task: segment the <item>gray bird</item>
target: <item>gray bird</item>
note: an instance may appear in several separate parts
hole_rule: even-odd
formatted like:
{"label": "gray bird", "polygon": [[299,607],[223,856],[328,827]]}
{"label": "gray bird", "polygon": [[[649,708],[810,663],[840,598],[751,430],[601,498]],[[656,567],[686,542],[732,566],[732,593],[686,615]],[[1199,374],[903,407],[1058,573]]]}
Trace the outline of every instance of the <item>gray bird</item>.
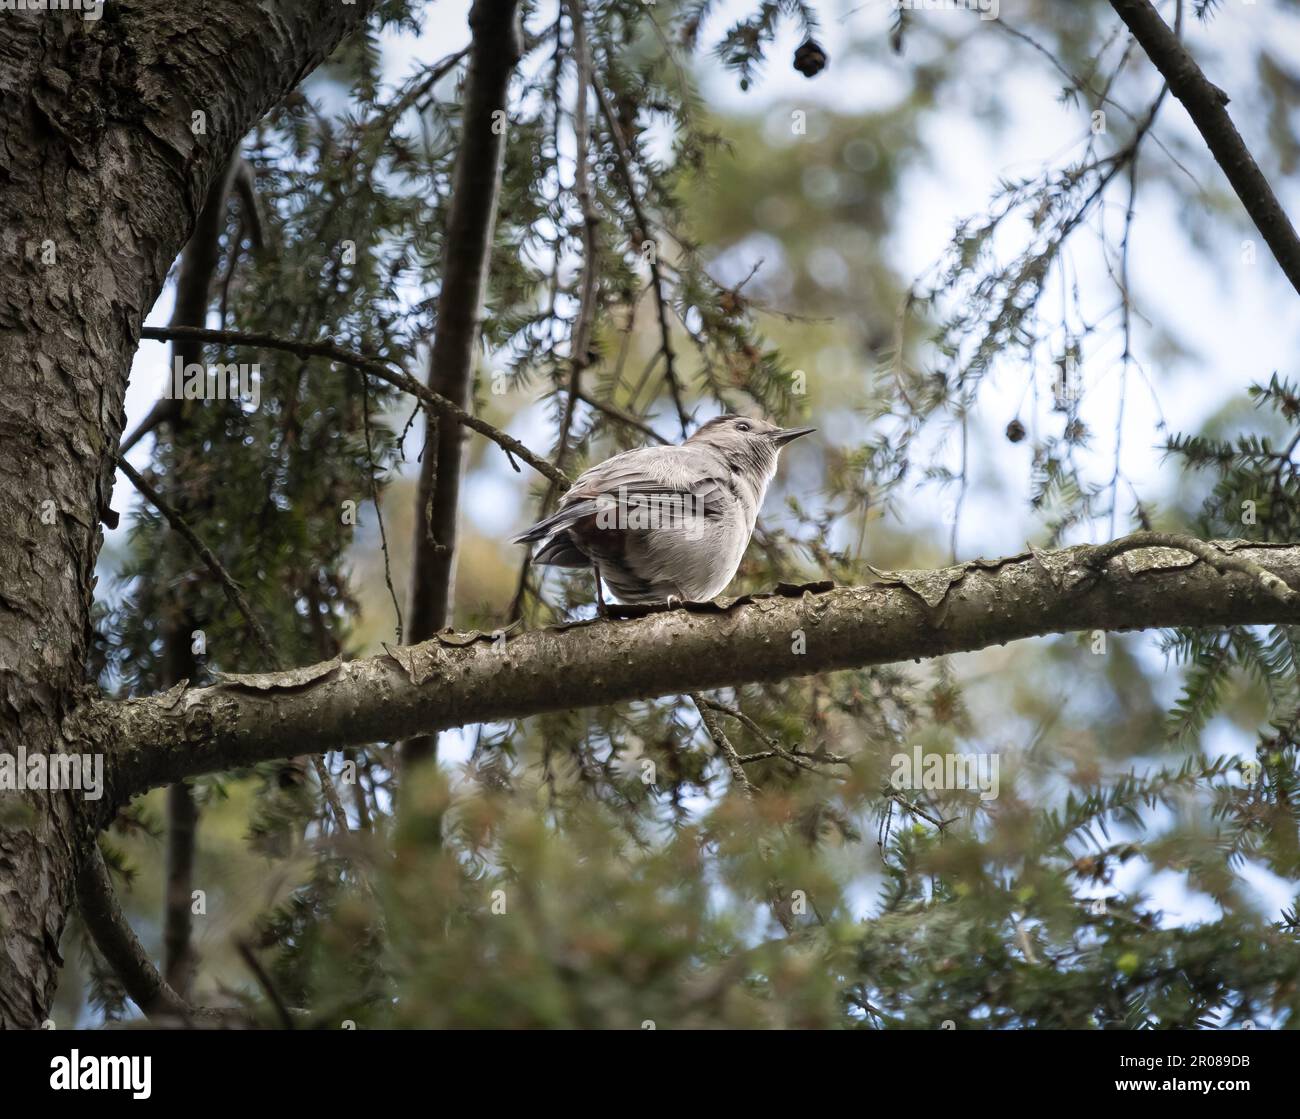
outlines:
{"label": "gray bird", "polygon": [[514,539],[516,543],[539,544],[532,563],[570,567],[591,567],[595,570],[598,601],[603,613],[602,578],[620,602],[708,601],[722,592],[734,577],[752,534],[758,510],[775,475],[780,448],[815,429],[783,429],[761,420],[726,414],[709,421],[681,445],[647,447],[621,453],[583,473],[563,497],[556,512]]}

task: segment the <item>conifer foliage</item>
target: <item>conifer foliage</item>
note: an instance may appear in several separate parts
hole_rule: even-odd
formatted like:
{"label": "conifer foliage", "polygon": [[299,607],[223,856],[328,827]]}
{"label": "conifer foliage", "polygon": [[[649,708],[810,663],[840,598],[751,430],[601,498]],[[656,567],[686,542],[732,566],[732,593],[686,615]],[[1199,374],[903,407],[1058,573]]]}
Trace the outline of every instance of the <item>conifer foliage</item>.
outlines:
{"label": "conifer foliage", "polygon": [[[253,401],[174,400],[122,445],[143,490],[101,561],[85,687],[115,702],[229,682],[276,699],[261,674],[399,649],[411,582],[410,538],[434,523],[412,486],[438,416],[474,415],[456,505],[452,649],[473,629],[504,648],[500,672],[547,672],[509,657],[510,635],[552,627],[560,640],[593,615],[588,572],[537,573],[508,542],[511,528],[552,510],[568,477],[622,449],[681,439],[723,409],[823,429],[805,458],[790,454],[730,594],[761,594],[783,584],[900,582],[923,601],[936,631],[958,576],[917,571],[972,558],[961,540],[980,455],[1000,455],[997,485],[1020,489],[1036,552],[1148,530],[1279,547],[1300,542],[1300,388],[1295,370],[1255,370],[1248,401],[1188,432],[1157,431],[1171,485],[1141,493],[1124,470],[1124,400],[1161,391],[1159,330],[1133,279],[1145,195],[1176,183],[1224,225],[1243,221],[1206,144],[1182,127],[1162,136],[1169,91],[1116,5],[1033,6],[986,29],[976,15],[897,10],[874,41],[827,46],[829,13],[797,0],[754,0],[737,19],[710,0],[474,0],[468,46],[395,74],[385,42],[430,42],[428,5],[387,0],[239,142],[175,284],[180,292],[203,260],[199,318],[152,331],[171,361],[257,366]],[[1033,642],[937,659],[919,630],[914,661],[764,678],[766,682],[490,721],[442,733],[435,758],[406,757],[397,741],[359,741],[324,754],[309,734],[286,722],[281,759],[199,775],[170,793],[130,789],[81,863],[105,871],[124,908],[113,918],[82,899],[53,1016],[93,1022],[146,1014],[161,1026],[214,1020],[326,1027],[1276,1028],[1300,1025],[1300,615],[1279,603],[1276,622],[1103,634],[1052,621]],[[889,231],[909,220],[907,185],[927,160],[927,128],[960,101],[986,56],[1043,67],[1084,141],[976,200],[929,271],[905,276],[893,262]],[[470,117],[477,63],[504,22],[521,30],[522,53],[492,127],[505,140],[492,200],[481,309],[444,284],[460,162],[488,137]],[[1246,62],[1273,122],[1259,163],[1294,186],[1297,157],[1282,101],[1296,88],[1300,59],[1270,47]],[[802,90],[890,66],[899,96],[860,114],[813,93],[787,102],[763,89],[794,74]],[[471,392],[462,404],[439,397],[429,347],[462,320],[475,323]],[[1146,548],[1110,558],[1109,578],[1153,564],[1210,564],[1192,553]],[[1077,279],[1083,242],[1107,263],[1109,307]],[[175,989],[172,1003],[138,995],[156,965]],[[743,114],[709,103],[723,86],[760,107]],[[1254,576],[1229,564],[1219,571],[1230,596]],[[1214,5],[1194,5],[1203,32],[1216,29]],[[138,933],[144,951],[128,958],[112,947]]]}

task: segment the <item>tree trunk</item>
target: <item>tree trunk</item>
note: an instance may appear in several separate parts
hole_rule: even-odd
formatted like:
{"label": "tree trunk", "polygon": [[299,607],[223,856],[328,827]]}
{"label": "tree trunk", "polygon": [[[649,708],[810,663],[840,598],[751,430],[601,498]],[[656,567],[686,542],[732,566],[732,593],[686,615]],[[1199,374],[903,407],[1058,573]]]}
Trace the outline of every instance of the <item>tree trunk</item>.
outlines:
{"label": "tree trunk", "polygon": [[[6,12],[0,44],[0,130],[6,149],[0,176],[0,468],[0,752],[14,756],[90,752],[96,747],[64,729],[66,717],[81,696],[102,509],[106,509],[113,482],[113,454],[122,432],[124,392],[141,322],[158,295],[169,266],[188,236],[209,183],[246,130],[369,13],[371,1],[343,6],[331,0],[285,0],[274,4],[189,7],[117,0],[93,23],[76,13]],[[0,1026],[36,1027],[48,1012],[60,963],[59,945],[78,864],[113,806],[111,794],[92,802],[77,792],[0,792]]]}
{"label": "tree trunk", "polygon": [[[478,343],[505,148],[508,82],[522,51],[516,0],[477,0],[470,15],[474,43],[466,82],[461,144],[458,152],[445,243],[435,337],[430,351],[429,388],[468,411],[472,410],[473,363]],[[452,416],[429,414],[418,486],[405,640],[410,644],[425,640],[452,621],[459,506],[466,430]],[[402,759],[407,763],[433,755],[435,738],[419,736],[402,744]]]}

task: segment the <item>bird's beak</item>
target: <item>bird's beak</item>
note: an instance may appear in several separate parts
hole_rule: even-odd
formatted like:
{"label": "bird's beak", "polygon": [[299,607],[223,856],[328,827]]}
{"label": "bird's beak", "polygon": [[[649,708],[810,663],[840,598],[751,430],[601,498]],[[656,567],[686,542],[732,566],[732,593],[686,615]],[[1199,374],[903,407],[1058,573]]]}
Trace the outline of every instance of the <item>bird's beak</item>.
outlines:
{"label": "bird's beak", "polygon": [[802,428],[798,429],[782,429],[772,434],[771,437],[776,446],[781,447],[797,439],[816,431],[818,429],[812,428]]}

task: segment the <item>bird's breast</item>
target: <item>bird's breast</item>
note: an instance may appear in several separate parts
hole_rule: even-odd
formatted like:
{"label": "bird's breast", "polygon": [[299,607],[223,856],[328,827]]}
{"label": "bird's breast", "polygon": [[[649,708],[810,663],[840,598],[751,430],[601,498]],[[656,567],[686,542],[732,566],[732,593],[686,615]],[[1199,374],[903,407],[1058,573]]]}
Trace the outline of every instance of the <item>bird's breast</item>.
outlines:
{"label": "bird's breast", "polygon": [[752,519],[746,517],[742,503],[735,499],[726,499],[715,516],[694,518],[681,527],[668,531],[651,532],[641,535],[630,550],[629,558],[647,581],[657,585],[671,585],[678,588],[671,593],[691,601],[704,601],[716,597],[728,586],[740,565],[752,530]]}

